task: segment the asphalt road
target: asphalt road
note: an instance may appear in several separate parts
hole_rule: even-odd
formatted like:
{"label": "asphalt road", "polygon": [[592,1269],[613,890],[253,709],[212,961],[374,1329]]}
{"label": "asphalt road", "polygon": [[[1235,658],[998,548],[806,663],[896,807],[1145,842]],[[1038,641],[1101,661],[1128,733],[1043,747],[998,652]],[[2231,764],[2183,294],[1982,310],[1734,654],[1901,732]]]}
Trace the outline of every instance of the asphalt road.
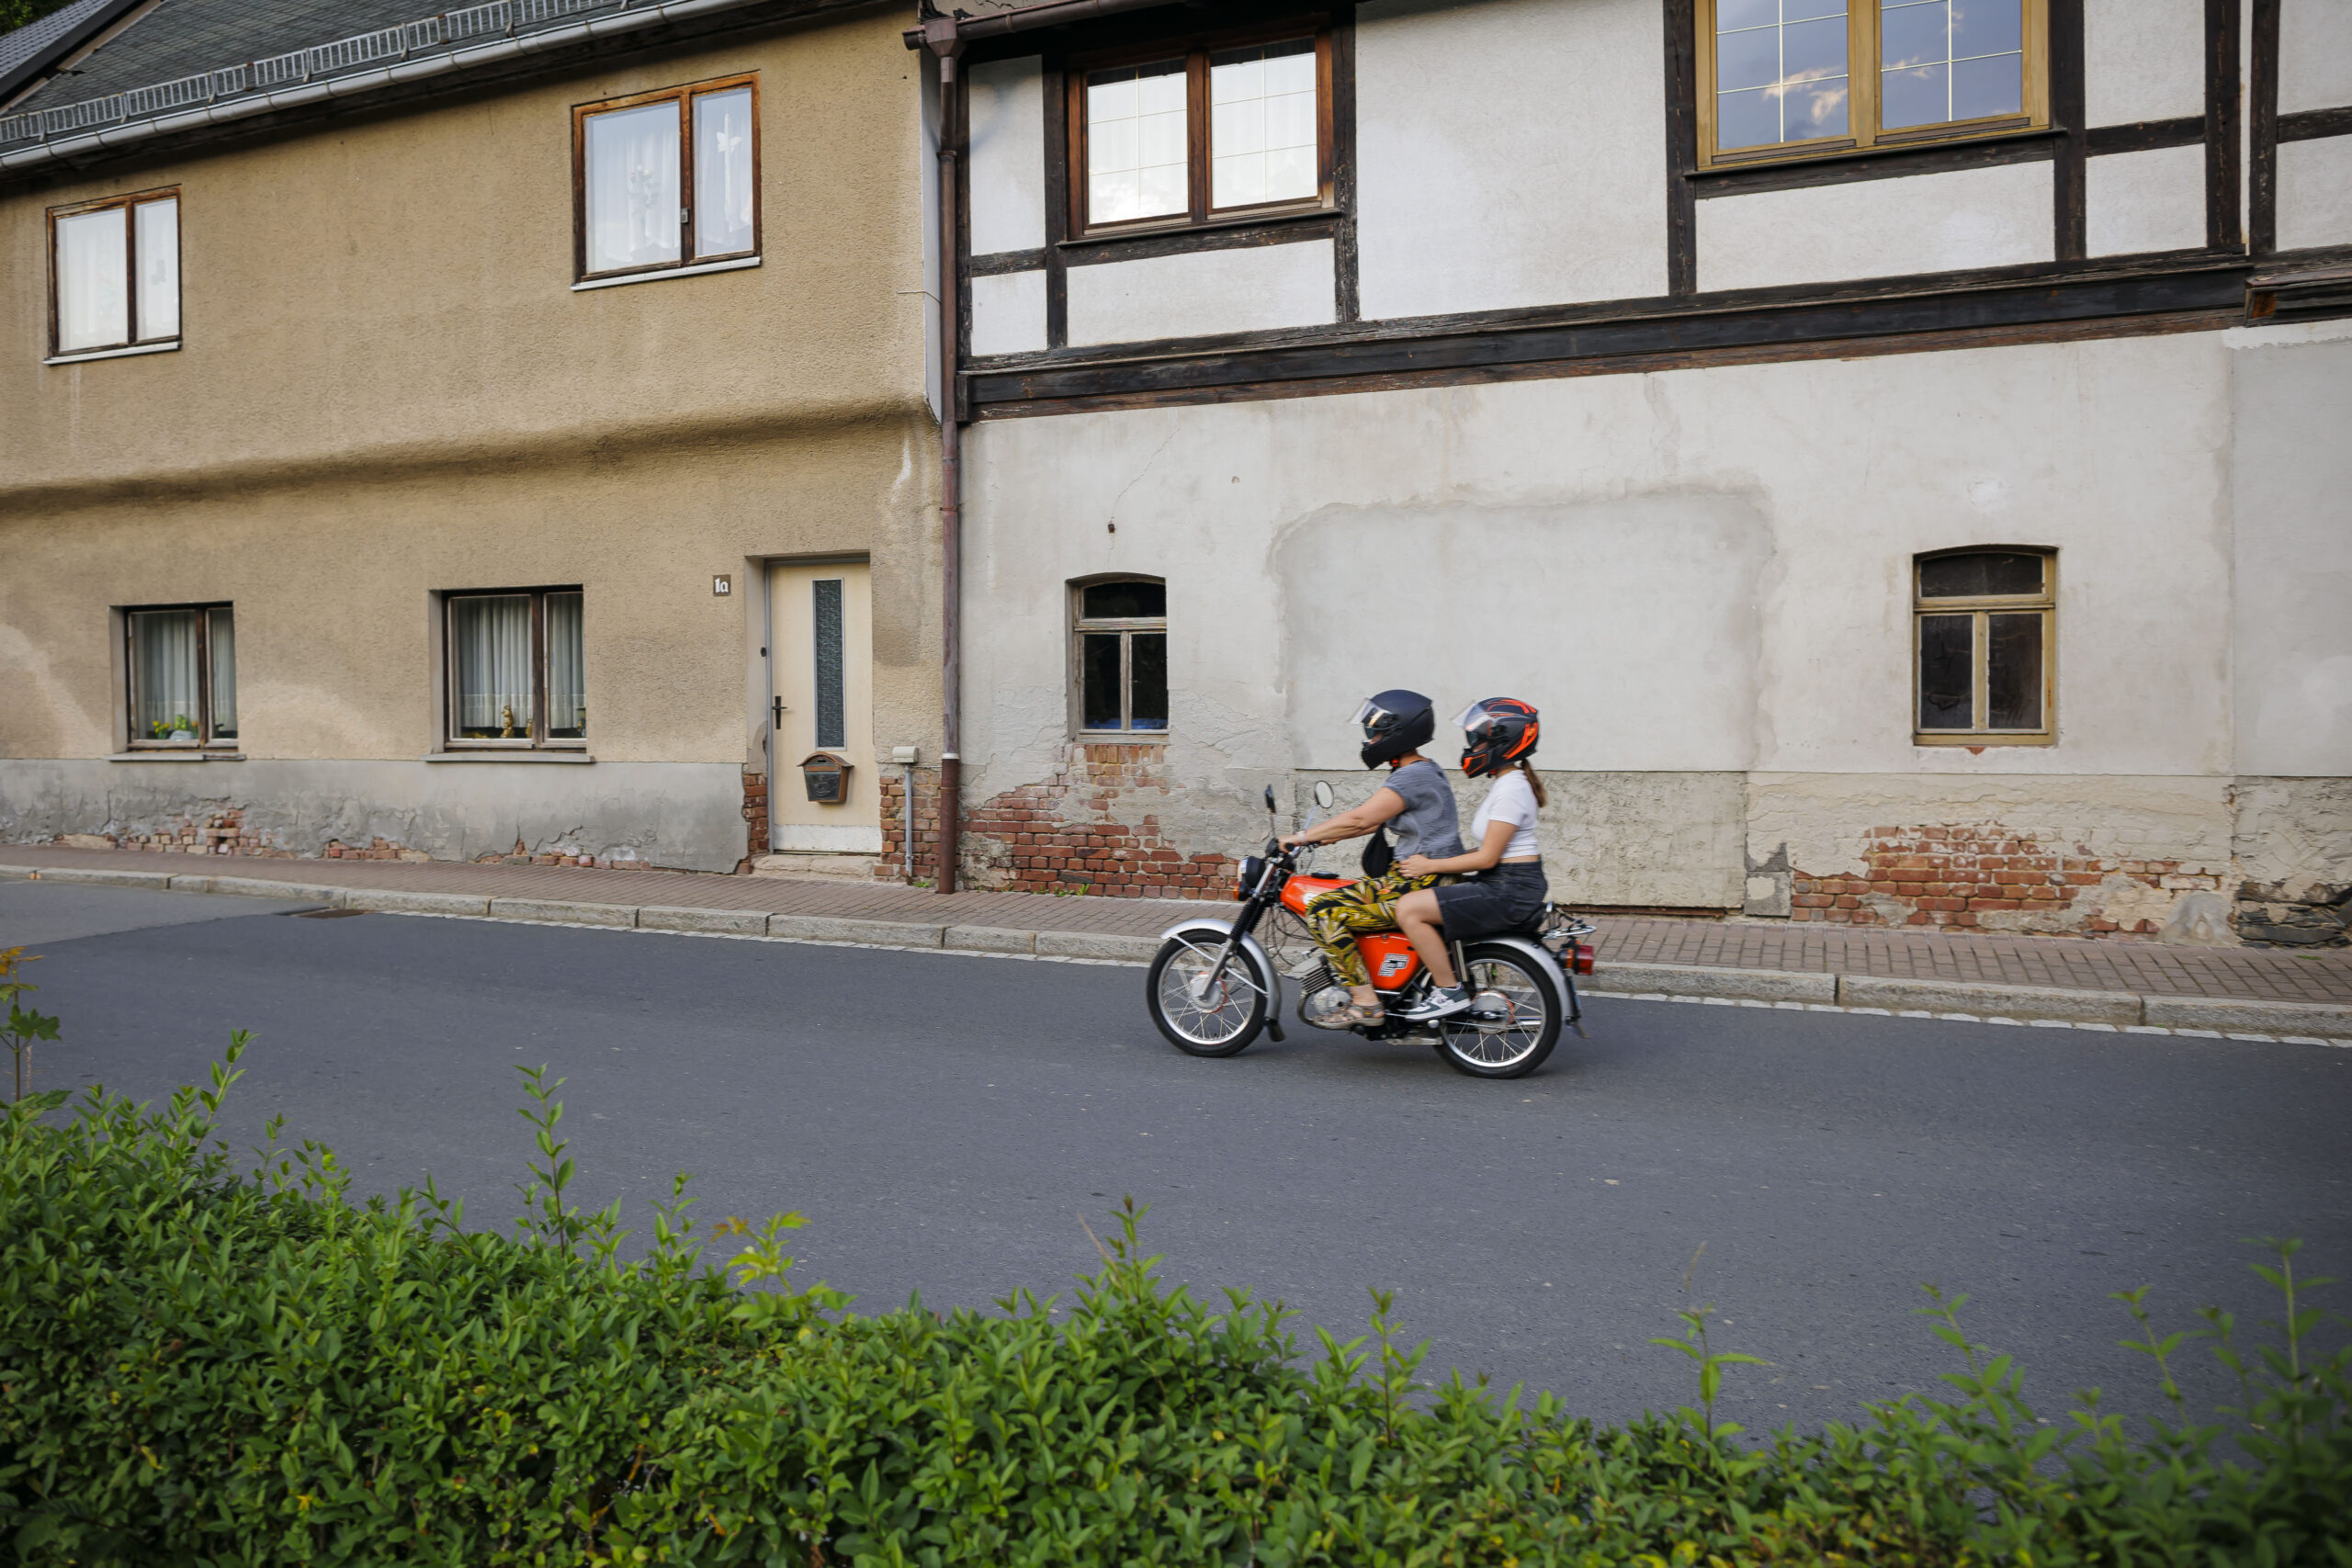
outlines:
{"label": "asphalt road", "polygon": [[1428,1050],[1294,1030],[1228,1061],[1193,1061],[1163,1044],[1142,1012],[1140,969],[399,917],[292,918],[241,898],[0,884],[0,944],[34,943],[40,1007],[64,1018],[40,1078],[156,1097],[200,1076],[235,1026],[256,1035],[223,1128],[242,1146],[277,1112],[382,1190],[434,1175],[480,1224],[505,1223],[529,1148],[516,1066],[545,1063],[560,1074],[586,1205],[619,1198],[636,1225],[680,1168],[695,1172],[701,1218],[803,1211],[802,1268],[883,1310],[907,1299],[981,1307],[1020,1285],[1052,1292],[1094,1260],[1081,1215],[1101,1234],[1123,1193],[1151,1205],[1144,1237],[1170,1278],[1282,1296],[1309,1323],[1361,1333],[1372,1285],[1394,1289],[1409,1334],[1431,1339],[1430,1363],[1556,1391],[1577,1411],[1612,1417],[1693,1398],[1686,1362],[1647,1343],[1687,1301],[1719,1306],[1716,1343],[1772,1363],[1730,1371],[1722,1415],[1758,1427],[1815,1423],[1932,1382],[1954,1361],[1913,1314],[1923,1280],[1972,1293],[1965,1320],[1979,1339],[2019,1355],[2041,1414],[2058,1417],[2075,1388],[2099,1384],[2115,1409],[2156,1404],[2147,1362],[2116,1347],[2131,1325],[2107,1292],[2149,1282],[2168,1327],[2215,1301],[2250,1325],[2276,1309],[2246,1271],[2246,1235],[2301,1235],[2308,1270],[2352,1277],[2352,1050],[1600,999],[1541,1075],[1512,1084],[1458,1077]]}

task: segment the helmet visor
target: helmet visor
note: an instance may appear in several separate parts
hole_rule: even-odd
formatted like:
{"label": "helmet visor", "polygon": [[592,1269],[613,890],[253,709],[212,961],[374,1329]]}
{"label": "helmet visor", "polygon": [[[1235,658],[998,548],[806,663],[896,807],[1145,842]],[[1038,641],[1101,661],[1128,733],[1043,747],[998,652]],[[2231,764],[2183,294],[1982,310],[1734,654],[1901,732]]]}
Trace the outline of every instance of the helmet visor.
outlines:
{"label": "helmet visor", "polygon": [[1361,728],[1367,737],[1374,737],[1395,725],[1400,716],[1393,711],[1380,705],[1376,699],[1367,699],[1359,707],[1352,721]]}
{"label": "helmet visor", "polygon": [[1469,705],[1452,721],[1469,737],[1475,739],[1484,735],[1495,726],[1497,720],[1482,700]]}

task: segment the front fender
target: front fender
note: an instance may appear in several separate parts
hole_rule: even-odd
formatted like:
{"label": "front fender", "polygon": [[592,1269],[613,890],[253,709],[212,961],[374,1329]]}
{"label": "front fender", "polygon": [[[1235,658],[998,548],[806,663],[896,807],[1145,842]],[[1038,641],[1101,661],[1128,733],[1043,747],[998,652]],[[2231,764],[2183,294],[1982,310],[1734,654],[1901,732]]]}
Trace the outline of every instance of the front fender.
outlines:
{"label": "front fender", "polygon": [[[1181,936],[1194,937],[1208,936],[1219,944],[1230,939],[1233,922],[1204,919],[1194,919],[1179,923],[1159,934],[1162,942]],[[1243,948],[1255,962],[1261,974],[1266,976],[1270,985],[1279,988],[1281,979],[1265,951],[1253,935],[1242,938]],[[1279,995],[1270,997],[1270,1015],[1279,1008]]]}

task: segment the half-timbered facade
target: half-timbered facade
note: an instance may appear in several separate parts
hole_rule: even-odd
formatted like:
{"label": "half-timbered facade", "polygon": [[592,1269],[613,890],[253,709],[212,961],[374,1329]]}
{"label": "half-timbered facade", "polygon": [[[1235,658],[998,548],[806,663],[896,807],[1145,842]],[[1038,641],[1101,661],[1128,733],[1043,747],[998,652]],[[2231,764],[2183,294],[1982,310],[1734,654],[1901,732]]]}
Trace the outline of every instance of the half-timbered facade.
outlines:
{"label": "half-timbered facade", "polygon": [[931,23],[915,44],[956,59],[963,443],[965,873],[982,883],[1136,893],[1202,886],[1262,829],[1261,786],[1368,789],[1347,719],[1359,696],[1402,684],[1456,705],[1505,693],[1542,707],[1553,886],[1588,906],[1718,911],[1804,920],[2303,941],[2339,938],[2352,859],[2352,6],[2323,0],[1376,0],[1314,8],[1109,2]]}

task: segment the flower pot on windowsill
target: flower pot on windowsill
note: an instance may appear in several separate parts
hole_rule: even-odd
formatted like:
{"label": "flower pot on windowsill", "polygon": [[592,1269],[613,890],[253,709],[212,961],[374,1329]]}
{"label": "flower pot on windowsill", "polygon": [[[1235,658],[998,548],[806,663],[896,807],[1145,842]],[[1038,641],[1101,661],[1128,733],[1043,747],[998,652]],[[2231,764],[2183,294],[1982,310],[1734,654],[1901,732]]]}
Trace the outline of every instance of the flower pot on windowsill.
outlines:
{"label": "flower pot on windowsill", "polygon": [[170,732],[166,739],[174,742],[187,741],[193,741],[197,739],[197,735],[194,731],[187,729],[177,729]]}

